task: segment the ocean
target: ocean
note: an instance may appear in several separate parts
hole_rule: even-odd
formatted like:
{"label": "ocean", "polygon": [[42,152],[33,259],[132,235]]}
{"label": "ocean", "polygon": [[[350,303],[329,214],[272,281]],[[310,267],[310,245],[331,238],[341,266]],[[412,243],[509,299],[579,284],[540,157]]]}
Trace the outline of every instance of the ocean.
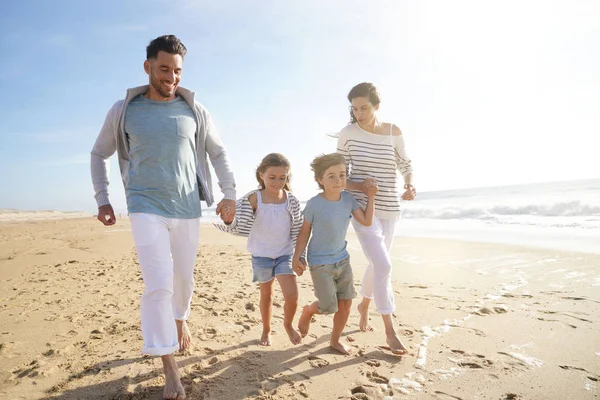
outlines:
{"label": "ocean", "polygon": [[[405,203],[402,218],[395,233],[399,236],[411,236],[456,239],[461,240],[510,244],[589,253],[600,253],[600,179],[577,181],[557,182],[495,187],[426,192],[418,193],[417,199]],[[203,215],[209,222],[217,220],[213,208],[203,210]]]}

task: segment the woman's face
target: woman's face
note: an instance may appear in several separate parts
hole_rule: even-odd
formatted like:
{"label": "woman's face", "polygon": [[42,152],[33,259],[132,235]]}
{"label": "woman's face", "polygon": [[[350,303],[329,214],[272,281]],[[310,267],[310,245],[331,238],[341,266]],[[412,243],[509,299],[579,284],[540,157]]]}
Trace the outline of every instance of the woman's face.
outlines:
{"label": "woman's face", "polygon": [[376,113],[379,107],[379,103],[376,107],[371,103],[367,97],[356,97],[351,100],[352,113],[360,124],[361,125],[368,125],[374,121]]}

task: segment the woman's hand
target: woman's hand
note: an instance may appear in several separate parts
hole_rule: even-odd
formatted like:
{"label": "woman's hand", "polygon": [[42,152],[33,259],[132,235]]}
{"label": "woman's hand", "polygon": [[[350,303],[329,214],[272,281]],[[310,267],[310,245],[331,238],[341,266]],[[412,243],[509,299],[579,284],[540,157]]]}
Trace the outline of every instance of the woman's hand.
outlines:
{"label": "woman's hand", "polygon": [[404,186],[405,192],[404,192],[401,197],[403,201],[404,200],[408,201],[413,200],[416,196],[416,190],[412,184],[405,184]]}
{"label": "woman's hand", "polygon": [[376,187],[377,187],[377,183],[375,178],[369,177],[364,180],[361,183],[360,191],[364,193],[364,194],[368,196],[372,191],[373,189],[371,188]]}

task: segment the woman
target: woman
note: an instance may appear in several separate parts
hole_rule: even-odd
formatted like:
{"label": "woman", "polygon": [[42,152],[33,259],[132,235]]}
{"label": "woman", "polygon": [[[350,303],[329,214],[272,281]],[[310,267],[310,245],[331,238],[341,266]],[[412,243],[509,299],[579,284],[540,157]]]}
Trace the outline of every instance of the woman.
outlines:
{"label": "woman", "polygon": [[[347,188],[356,198],[360,205],[364,208],[366,204],[366,190],[371,185],[378,185],[379,190],[375,198],[375,219],[371,226],[365,227],[353,219],[352,223],[369,263],[362,282],[362,302],[358,305],[361,331],[373,331],[368,324],[368,310],[371,300],[375,301],[376,306],[384,321],[387,345],[394,354],[405,354],[407,350],[393,327],[392,314],[395,310],[394,295],[391,280],[391,265],[390,252],[396,224],[401,214],[400,199],[413,200],[416,195],[416,191],[412,184],[412,173],[411,162],[406,154],[402,133],[398,127],[390,123],[379,122],[376,115],[380,102],[379,92],[372,83],[361,83],[352,88],[348,96],[351,106],[351,122],[339,133],[337,149],[345,158],[348,170]],[[404,192],[401,194],[399,173],[402,177]]]}

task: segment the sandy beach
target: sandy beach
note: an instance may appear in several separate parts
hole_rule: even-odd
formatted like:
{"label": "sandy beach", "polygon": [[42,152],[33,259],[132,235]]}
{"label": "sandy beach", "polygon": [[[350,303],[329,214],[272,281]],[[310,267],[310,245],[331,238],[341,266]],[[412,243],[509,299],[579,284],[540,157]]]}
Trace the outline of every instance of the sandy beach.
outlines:
{"label": "sandy beach", "polygon": [[[399,358],[386,351],[381,319],[372,307],[370,321],[376,332],[363,333],[358,330],[358,314],[354,306],[344,338],[355,348],[352,356],[337,355],[328,348],[332,317],[318,316],[311,325],[310,333],[298,347],[289,342],[282,326],[282,297],[277,288],[274,306],[274,345],[267,348],[256,345],[261,329],[258,286],[251,284],[250,257],[245,250],[245,239],[221,233],[204,223],[196,269],[196,287],[189,324],[193,337],[192,349],[177,357],[189,399],[496,399],[594,399],[600,396],[600,256],[504,245],[417,238],[397,238],[392,251],[397,310],[395,321],[411,354]],[[127,219],[120,219],[115,227],[105,228],[91,217],[32,221],[10,221],[8,217],[0,225],[0,397],[4,399],[161,399],[163,382],[160,359],[140,356],[142,344],[139,317],[139,301],[143,285]],[[366,264],[355,236],[348,236],[357,289]],[[299,278],[301,306],[314,300],[309,273]]]}

